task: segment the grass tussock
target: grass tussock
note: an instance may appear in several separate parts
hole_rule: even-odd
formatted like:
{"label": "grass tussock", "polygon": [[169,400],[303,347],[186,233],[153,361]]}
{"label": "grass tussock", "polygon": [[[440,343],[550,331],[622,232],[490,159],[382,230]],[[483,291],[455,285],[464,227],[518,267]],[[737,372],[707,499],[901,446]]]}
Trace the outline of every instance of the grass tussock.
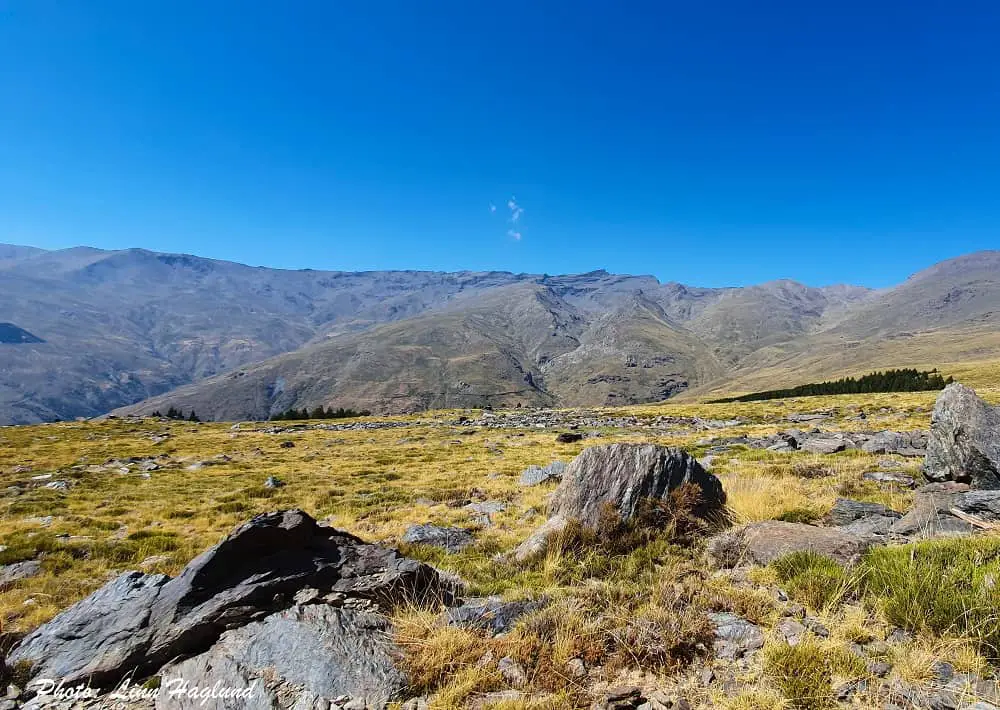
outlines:
{"label": "grass tussock", "polygon": [[832,689],[832,670],[827,654],[822,646],[815,641],[807,640],[793,646],[782,643],[773,644],[764,648],[764,671],[771,678],[787,700],[791,707],[803,710],[823,710],[834,706],[834,697]]}
{"label": "grass tussock", "polygon": [[807,550],[792,553],[775,560],[771,565],[778,579],[784,586],[791,597],[816,611],[820,611],[830,605],[841,601],[851,589],[852,580],[841,565],[828,557]]}
{"label": "grass tussock", "polygon": [[940,636],[966,637],[978,643],[985,654],[992,659],[1000,658],[1000,589],[996,586],[1000,577],[1000,537],[979,537],[924,542],[906,546],[881,548],[869,552],[860,571],[863,589],[867,599],[878,607],[889,622],[913,632],[928,632]]}

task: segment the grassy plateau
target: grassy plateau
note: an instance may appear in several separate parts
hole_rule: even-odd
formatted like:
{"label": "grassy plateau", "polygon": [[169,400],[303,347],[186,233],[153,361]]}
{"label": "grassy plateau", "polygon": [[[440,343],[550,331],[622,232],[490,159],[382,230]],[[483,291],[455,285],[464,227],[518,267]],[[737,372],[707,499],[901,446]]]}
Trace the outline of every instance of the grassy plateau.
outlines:
{"label": "grassy plateau", "polygon": [[[931,680],[934,662],[947,661],[957,670],[988,675],[1000,651],[1000,627],[993,581],[1000,570],[1000,539],[988,536],[879,549],[852,570],[803,554],[750,572],[749,579],[712,571],[702,562],[700,532],[670,520],[653,533],[633,531],[628,549],[605,536],[568,532],[539,559],[518,565],[503,557],[545,519],[545,504],[555,484],[523,488],[517,481],[525,467],[571,459],[588,446],[614,442],[650,442],[682,447],[701,457],[714,436],[763,435],[802,425],[786,421],[788,414],[822,411],[832,416],[816,425],[829,430],[927,429],[936,392],[848,395],[730,404],[677,403],[594,411],[601,416],[635,417],[635,425],[579,428],[589,436],[573,444],[556,443],[557,428],[490,428],[460,423],[459,417],[478,418],[478,411],[440,411],[405,417],[309,422],[194,423],[146,418],[62,423],[0,428],[0,565],[38,558],[43,572],[0,589],[0,624],[7,640],[38,626],[127,568],[175,574],[196,555],[256,513],[295,506],[336,527],[394,547],[462,577],[473,595],[498,594],[510,599],[548,597],[549,606],[522,619],[511,633],[498,638],[439,624],[433,611],[401,610],[394,621],[415,692],[429,696],[432,707],[587,707],[608,687],[625,684],[682,694],[697,706],[734,708],[833,707],[834,689],[845,682],[875,679],[872,669],[853,650],[860,644],[880,644],[894,679],[917,684]],[[850,451],[829,455],[735,448],[714,456],[710,468],[723,482],[734,522],[774,519],[818,522],[840,496],[876,502],[906,510],[913,493],[868,482],[862,476],[894,459],[894,470],[920,478],[920,460]],[[712,658],[713,630],[707,615],[719,611],[735,612],[764,628],[767,643],[757,655],[734,664]],[[457,554],[399,543],[408,525],[427,522],[476,528],[476,544]],[[789,647],[774,631],[788,603],[800,604],[830,631]],[[953,373],[992,402],[1000,401],[1000,376],[994,362]],[[660,415],[742,421],[738,425],[712,430],[682,425],[650,426]],[[486,499],[507,504],[488,526],[478,527],[465,504]],[[526,672],[516,683],[499,670],[498,660],[514,658]],[[392,428],[341,430],[321,428],[366,421],[393,422]],[[701,683],[705,668],[727,677],[723,685]],[[881,707],[862,692],[851,701],[860,707]],[[269,475],[286,483],[281,488],[264,487]],[[903,641],[887,641],[899,627],[907,632]],[[514,698],[495,694],[512,688],[521,692]],[[789,600],[775,598],[775,587],[787,592]]]}

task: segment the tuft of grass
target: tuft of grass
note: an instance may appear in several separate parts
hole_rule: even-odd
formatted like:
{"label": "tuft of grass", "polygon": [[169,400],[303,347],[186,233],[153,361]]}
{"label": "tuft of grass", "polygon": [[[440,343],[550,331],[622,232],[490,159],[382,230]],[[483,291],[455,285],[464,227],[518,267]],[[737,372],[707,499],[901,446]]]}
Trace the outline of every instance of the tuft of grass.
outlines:
{"label": "tuft of grass", "polygon": [[765,648],[763,659],[765,672],[774,682],[793,707],[803,710],[822,710],[834,706],[834,698],[832,690],[832,674],[827,656],[822,646],[815,641],[807,640],[793,646],[782,643],[771,644]]}
{"label": "tuft of grass", "polygon": [[889,622],[914,632],[927,632],[939,636],[967,637],[975,641],[989,658],[1000,659],[1000,588],[996,585],[1000,578],[1000,537],[976,537],[928,541],[905,546],[872,549],[864,559],[861,567],[864,593],[867,599],[879,608]]}
{"label": "tuft of grass", "polygon": [[791,596],[814,610],[819,611],[845,597],[851,586],[851,580],[842,566],[829,558],[812,551],[806,550],[791,553],[780,558],[771,563],[772,568]]}

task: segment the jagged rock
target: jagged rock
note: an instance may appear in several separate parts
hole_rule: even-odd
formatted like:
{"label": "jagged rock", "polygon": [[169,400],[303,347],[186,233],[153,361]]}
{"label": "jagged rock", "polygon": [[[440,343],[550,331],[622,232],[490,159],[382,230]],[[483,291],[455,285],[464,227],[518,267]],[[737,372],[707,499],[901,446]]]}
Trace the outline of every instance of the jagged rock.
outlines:
{"label": "jagged rock", "polygon": [[566,469],[562,482],[553,495],[550,505],[551,515],[578,520],[586,525],[596,526],[604,505],[610,503],[625,520],[633,517],[642,501],[649,498],[664,498],[673,490],[686,483],[692,483],[700,488],[704,510],[714,510],[720,508],[726,500],[720,481],[713,475],[706,472],[692,456],[679,449],[650,444],[611,444],[587,449],[574,459]]}
{"label": "jagged rock", "polygon": [[522,616],[542,608],[546,604],[546,600],[526,600],[506,602],[499,596],[466,599],[463,604],[450,608],[442,615],[443,621],[449,625],[488,631],[491,635],[496,636],[510,631],[516,621]]}
{"label": "jagged rock", "polygon": [[587,676],[586,664],[582,658],[577,657],[569,660],[566,664],[566,670],[569,677],[575,680],[579,680]]}
{"label": "jagged rock", "polygon": [[707,551],[710,562],[719,567],[728,568],[747,563],[765,565],[782,556],[797,551],[810,550],[845,564],[853,564],[874,541],[838,529],[778,521],[760,521],[733,529],[716,536],[708,542]]}
{"label": "jagged rock", "polygon": [[775,631],[790,645],[794,646],[801,642],[808,630],[804,625],[791,618],[784,618],[776,624]]}
{"label": "jagged rock", "polygon": [[1000,490],[970,490],[967,484],[948,481],[929,484],[917,490],[911,510],[893,525],[891,532],[896,535],[930,537],[942,535],[969,534],[975,531],[975,527],[951,514],[951,510],[955,509],[988,522],[1000,522]]}
{"label": "jagged rock", "polygon": [[845,439],[833,435],[825,436],[810,436],[800,443],[800,449],[811,453],[824,454],[831,454],[846,450],[850,443]]}
{"label": "jagged rock", "polygon": [[41,563],[37,560],[25,560],[0,567],[0,591],[6,590],[16,582],[25,579],[36,576],[41,572]]}
{"label": "jagged rock", "polygon": [[524,560],[540,552],[550,534],[563,528],[572,518],[588,526],[596,526],[605,506],[610,503],[625,520],[633,518],[644,499],[666,499],[670,492],[687,483],[697,485],[701,492],[701,514],[721,509],[726,499],[720,482],[714,475],[707,473],[693,457],[679,449],[650,444],[612,444],[586,449],[569,464],[558,487],[552,496],[549,507],[550,519],[515,551],[515,559]]}
{"label": "jagged rock", "polygon": [[511,685],[518,687],[522,687],[527,684],[528,678],[523,666],[511,657],[504,657],[499,660],[497,666],[498,670],[503,678]]}
{"label": "jagged rock", "polygon": [[904,456],[915,457],[924,456],[927,445],[927,432],[917,431],[902,432],[885,430],[876,433],[861,446],[863,451],[873,454],[895,454]]}
{"label": "jagged rock", "polygon": [[947,386],[937,398],[931,417],[931,430],[923,471],[929,481],[955,481],[969,483],[972,488],[1000,489],[1000,408],[990,406],[976,395],[973,390],[958,383],[954,383]]}
{"label": "jagged rock", "polygon": [[451,553],[459,552],[474,543],[474,538],[471,532],[463,528],[438,526],[430,524],[412,525],[405,532],[402,538],[403,543],[418,544],[439,547]]}
{"label": "jagged rock", "polygon": [[301,510],[288,510],[260,515],[239,527],[222,542],[198,556],[175,578],[127,571],[25,637],[9,656],[7,662],[31,664],[33,677],[61,678],[67,685],[89,682],[96,687],[114,685],[129,673],[138,678],[155,671],[167,662],[209,650],[223,632],[290,607],[297,592],[307,586],[338,601],[357,601],[385,607],[407,601],[423,602],[447,595],[435,570],[393,550],[366,543],[347,533],[321,526]]}
{"label": "jagged rock", "polygon": [[764,636],[760,627],[735,614],[724,612],[709,614],[710,621],[715,625],[715,636],[714,649],[717,657],[726,660],[734,660],[747,655],[761,648],[764,643]]}
{"label": "jagged rock", "polygon": [[560,479],[564,474],[566,467],[565,462],[559,461],[555,461],[544,467],[534,466],[530,466],[522,472],[519,482],[521,486],[532,486],[541,484],[550,480]]}
{"label": "jagged rock", "polygon": [[879,484],[902,487],[911,489],[916,487],[916,480],[911,476],[899,473],[894,473],[879,471],[872,471],[863,474],[863,479],[871,481]]}
{"label": "jagged rock", "polygon": [[[399,650],[390,640],[390,628],[386,617],[318,604],[297,605],[236,629],[226,631],[208,651],[163,669],[157,707],[172,710],[200,710],[205,707],[200,698],[187,698],[174,692],[180,689],[179,682],[186,682],[190,687],[209,688],[213,686],[243,690],[246,694],[234,707],[266,709],[284,706],[282,699],[291,698],[297,708],[316,707],[317,701],[331,703],[344,696],[365,703],[360,707],[380,707],[399,696],[406,689],[406,678],[393,661]],[[220,703],[213,703],[209,707],[226,707]]]}
{"label": "jagged rock", "polygon": [[842,498],[837,498],[833,507],[827,515],[828,522],[835,526],[842,526],[847,525],[857,520],[871,516],[879,516],[895,518],[899,518],[903,515],[880,504],[871,503]]}

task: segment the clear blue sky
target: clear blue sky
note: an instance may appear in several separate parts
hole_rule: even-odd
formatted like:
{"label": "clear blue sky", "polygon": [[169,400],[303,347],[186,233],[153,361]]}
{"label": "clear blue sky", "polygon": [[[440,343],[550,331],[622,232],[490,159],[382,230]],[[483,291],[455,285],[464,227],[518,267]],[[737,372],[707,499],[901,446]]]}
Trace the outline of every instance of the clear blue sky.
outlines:
{"label": "clear blue sky", "polygon": [[[1000,244],[1000,3],[909,0],[640,2],[325,1],[321,2],[8,0],[0,2],[0,240],[52,248],[83,244],[112,248],[139,246],[280,267],[482,269],[561,273],[604,268],[703,285],[742,284],[789,276],[813,284],[840,282],[886,285],[943,258]],[[511,196],[522,211],[512,224]]]}

